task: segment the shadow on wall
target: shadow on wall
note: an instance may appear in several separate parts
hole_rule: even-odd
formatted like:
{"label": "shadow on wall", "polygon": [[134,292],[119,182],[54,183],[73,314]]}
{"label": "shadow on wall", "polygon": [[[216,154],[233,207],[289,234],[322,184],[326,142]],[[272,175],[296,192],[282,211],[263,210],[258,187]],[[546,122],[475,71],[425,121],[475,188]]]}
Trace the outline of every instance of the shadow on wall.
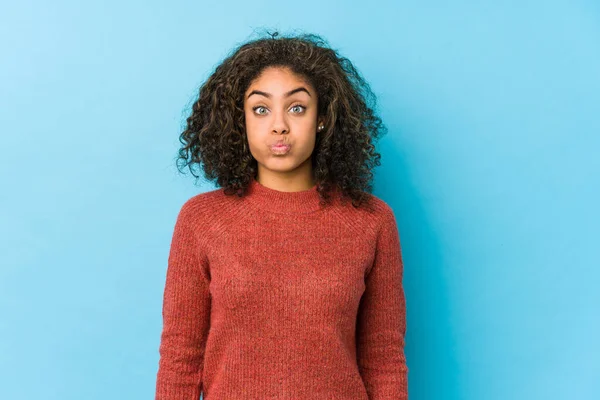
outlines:
{"label": "shadow on wall", "polygon": [[[404,276],[403,280],[407,307],[407,329],[405,350],[409,372],[409,394],[411,399],[461,399],[460,369],[455,351],[456,335],[451,318],[450,299],[446,276],[447,267],[439,250],[439,240],[422,207],[423,201],[411,179],[410,168],[400,148],[402,135],[390,127],[394,125],[390,122],[385,125],[390,126],[388,133],[380,139],[379,151],[382,155],[380,166],[375,169],[374,194],[381,198],[393,208],[397,221],[404,265]],[[407,126],[398,122],[395,126]]]}

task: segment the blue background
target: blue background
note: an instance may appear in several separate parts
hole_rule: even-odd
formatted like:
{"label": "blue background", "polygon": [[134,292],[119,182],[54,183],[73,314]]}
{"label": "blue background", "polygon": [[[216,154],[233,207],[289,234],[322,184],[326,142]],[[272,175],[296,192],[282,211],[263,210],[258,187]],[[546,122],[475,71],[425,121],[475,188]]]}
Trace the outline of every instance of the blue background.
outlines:
{"label": "blue background", "polygon": [[207,2],[107,1],[23,1],[2,3],[0,14],[0,230],[0,399],[152,399],[158,360],[162,297],[169,243],[178,208],[192,195],[215,188],[210,184],[194,186],[193,177],[178,175],[174,163],[180,130],[199,85],[229,50],[263,27],[319,33],[359,68],[378,96],[381,114],[390,131],[380,142],[383,165],[377,169],[375,193],[391,205],[396,213],[403,249],[408,315],[407,351],[410,399],[477,400],[600,399],[600,272],[599,266],[600,3],[596,1],[422,1],[418,2],[266,1]]}

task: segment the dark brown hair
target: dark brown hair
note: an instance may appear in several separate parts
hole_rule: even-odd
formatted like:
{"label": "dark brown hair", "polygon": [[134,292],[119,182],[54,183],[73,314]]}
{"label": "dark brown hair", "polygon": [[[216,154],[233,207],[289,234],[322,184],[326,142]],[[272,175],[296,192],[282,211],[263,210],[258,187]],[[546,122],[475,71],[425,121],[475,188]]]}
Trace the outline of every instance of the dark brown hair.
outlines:
{"label": "dark brown hair", "polygon": [[187,166],[193,175],[198,178],[195,170],[201,165],[205,178],[226,189],[224,193],[242,196],[257,172],[257,162],[250,152],[246,135],[243,95],[251,83],[266,67],[275,66],[286,67],[307,80],[318,92],[318,115],[324,117],[325,129],[317,134],[314,151],[311,156],[314,177],[321,200],[327,200],[332,189],[338,187],[343,199],[351,198],[353,206],[358,207],[371,197],[373,168],[380,165],[380,156],[373,143],[388,131],[375,111],[376,99],[368,84],[351,62],[329,46],[325,39],[316,34],[282,35],[276,32],[246,42],[233,49],[201,86],[184,130],[178,139],[183,146],[178,151],[177,164],[180,171]]}

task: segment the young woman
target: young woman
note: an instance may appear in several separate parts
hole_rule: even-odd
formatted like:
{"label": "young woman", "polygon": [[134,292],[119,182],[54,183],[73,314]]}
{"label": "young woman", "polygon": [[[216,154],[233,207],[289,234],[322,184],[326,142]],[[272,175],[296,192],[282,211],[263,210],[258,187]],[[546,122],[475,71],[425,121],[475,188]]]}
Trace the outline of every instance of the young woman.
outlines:
{"label": "young woman", "polygon": [[168,261],[162,311],[163,320],[156,388],[156,400],[198,399],[202,392],[204,400],[284,399],[399,400],[408,398],[404,341],[406,328],[405,298],[402,284],[403,264],[395,216],[390,206],[370,193],[373,167],[381,164],[373,143],[386,129],[374,112],[374,97],[367,84],[349,60],[338,55],[321,37],[309,34],[283,37],[276,33],[238,46],[215,70],[202,86],[182,136],[179,160],[193,172],[201,165],[205,175],[221,188],[194,196],[183,204],[176,220]]}

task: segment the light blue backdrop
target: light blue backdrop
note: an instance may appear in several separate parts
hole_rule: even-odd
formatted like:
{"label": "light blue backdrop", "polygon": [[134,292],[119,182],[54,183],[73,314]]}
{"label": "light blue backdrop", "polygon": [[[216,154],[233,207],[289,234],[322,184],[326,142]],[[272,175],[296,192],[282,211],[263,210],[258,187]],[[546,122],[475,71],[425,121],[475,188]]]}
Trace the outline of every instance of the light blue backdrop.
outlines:
{"label": "light blue backdrop", "polygon": [[170,236],[179,207],[188,198],[213,186],[194,187],[192,177],[178,176],[174,164],[180,129],[199,84],[234,45],[247,39],[255,28],[299,29],[320,34],[360,69],[379,97],[381,114],[390,131],[380,143],[383,165],[377,170],[376,193],[395,209],[403,248],[408,315],[407,353],[411,400],[579,400],[600,398],[600,276],[599,264],[600,4],[596,1],[432,1],[422,2],[262,1],[211,2],[97,1],[4,1],[0,9],[0,220],[0,399],[96,400],[153,398],[161,320],[162,295]]}

